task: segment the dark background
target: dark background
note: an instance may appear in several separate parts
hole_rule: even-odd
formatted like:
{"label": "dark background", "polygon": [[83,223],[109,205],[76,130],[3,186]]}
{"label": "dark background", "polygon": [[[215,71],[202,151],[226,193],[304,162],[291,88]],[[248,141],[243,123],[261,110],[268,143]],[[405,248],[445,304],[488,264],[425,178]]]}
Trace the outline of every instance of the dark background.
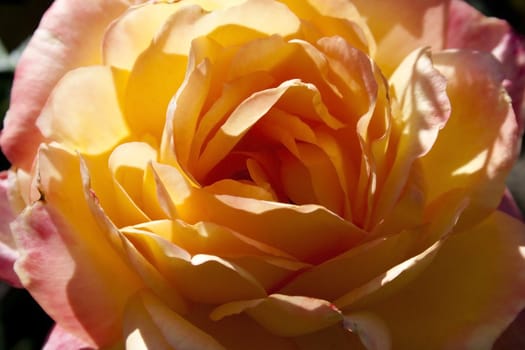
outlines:
{"label": "dark background", "polygon": [[[40,349],[52,324],[52,320],[48,317],[24,290],[11,288],[4,284],[0,284],[0,350],[27,350]],[[47,0],[0,0],[0,40],[8,53],[16,52],[36,28],[43,13],[53,1]],[[486,14],[507,19],[520,34],[525,34],[525,0],[470,0],[469,2]],[[523,183],[525,168],[524,151],[510,178],[508,183],[523,211],[525,205],[525,187]],[[0,67],[0,121],[4,116],[9,104],[9,93],[13,75],[13,67]],[[0,151],[0,169],[7,169],[9,164]],[[2,55],[0,51],[0,61]]]}

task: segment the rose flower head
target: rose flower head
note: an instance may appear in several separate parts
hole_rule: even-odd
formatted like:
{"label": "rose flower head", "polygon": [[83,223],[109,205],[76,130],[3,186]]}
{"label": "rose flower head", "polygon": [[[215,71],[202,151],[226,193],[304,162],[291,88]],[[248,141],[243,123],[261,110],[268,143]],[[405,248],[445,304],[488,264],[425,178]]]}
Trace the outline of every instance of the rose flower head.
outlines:
{"label": "rose flower head", "polygon": [[525,226],[511,197],[505,191],[505,180],[518,155],[523,124],[524,57],[520,41],[505,21],[485,17],[460,0],[182,0],[178,1],[56,0],[43,18],[18,65],[0,144],[13,166],[0,177],[1,277],[15,286],[26,288],[56,324],[47,342],[46,349],[314,349],[490,349],[525,306]]}

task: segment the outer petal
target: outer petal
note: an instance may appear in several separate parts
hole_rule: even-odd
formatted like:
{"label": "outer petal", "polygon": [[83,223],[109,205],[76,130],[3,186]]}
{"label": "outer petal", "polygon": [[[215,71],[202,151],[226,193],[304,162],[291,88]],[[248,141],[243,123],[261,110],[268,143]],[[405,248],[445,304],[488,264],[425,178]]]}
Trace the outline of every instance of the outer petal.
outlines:
{"label": "outer petal", "polygon": [[129,296],[143,284],[124,262],[108,239],[108,233],[101,230],[90,212],[84,197],[80,175],[80,165],[77,157],[58,148],[50,146],[42,148],[38,162],[39,190],[43,197],[23,212],[12,227],[14,232],[21,256],[15,264],[15,269],[25,287],[52,318],[62,327],[93,346],[110,346],[120,337],[123,310]]}
{"label": "outer petal", "polygon": [[367,18],[367,22],[377,42],[377,56],[374,58],[384,73],[389,76],[405,56],[418,47],[431,46],[435,51],[444,48],[446,31],[446,20],[448,12],[449,0],[426,0],[414,1],[410,0],[386,1],[353,0],[354,3],[362,15]]}
{"label": "outer petal", "polygon": [[504,71],[505,77],[508,81],[507,89],[512,99],[513,107],[518,119],[521,130],[523,133],[525,113],[523,113],[523,96],[525,88],[525,53],[521,39],[512,29],[506,21],[495,18],[486,17],[464,1],[452,0],[450,8],[446,47],[449,48],[466,48],[476,50],[491,52],[498,60],[504,64]]}
{"label": "outer petal", "polygon": [[3,151],[12,163],[17,166],[29,170],[38,145],[43,138],[34,123],[55,84],[68,71],[76,67],[101,63],[101,40],[106,26],[129,6],[129,1],[123,0],[112,0],[108,1],[96,0],[91,1],[73,0],[56,0],[45,15],[20,60],[16,72],[12,91],[10,109],[6,116],[4,130],[1,135],[0,142]]}
{"label": "outer petal", "polygon": [[13,265],[18,256],[15,244],[11,235],[10,223],[14,221],[17,214],[12,206],[8,196],[9,187],[8,172],[4,171],[0,173],[0,279],[1,279],[17,287],[21,286],[19,279],[13,270]]}
{"label": "outer petal", "polygon": [[507,94],[501,83],[503,78],[499,63],[491,55],[479,52],[463,51],[445,51],[434,55],[434,64],[447,78],[447,90],[452,106],[452,112],[449,120],[429,153],[421,161],[426,182],[427,201],[432,201],[441,194],[453,188],[464,188],[472,201],[460,220],[465,224],[476,223],[498,206],[505,187],[505,180],[518,154],[519,138],[516,120]]}
{"label": "outer petal", "polygon": [[428,268],[403,289],[378,303],[373,303],[363,308],[374,313],[389,326],[392,339],[392,347],[398,349],[471,349],[475,350],[490,349],[494,341],[525,305],[525,224],[501,212],[495,212],[479,225],[470,230],[452,235],[445,242]]}
{"label": "outer petal", "polygon": [[59,326],[55,325],[52,330],[42,350],[65,350],[78,349],[87,350],[92,348],[89,344],[70,333],[66,331]]}

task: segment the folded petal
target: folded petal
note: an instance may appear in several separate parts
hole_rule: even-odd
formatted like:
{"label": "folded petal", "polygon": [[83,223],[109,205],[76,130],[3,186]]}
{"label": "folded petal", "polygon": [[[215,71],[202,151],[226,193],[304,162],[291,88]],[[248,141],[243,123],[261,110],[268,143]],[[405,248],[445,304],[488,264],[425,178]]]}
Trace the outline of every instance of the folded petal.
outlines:
{"label": "folded petal", "polygon": [[104,1],[60,0],[55,2],[46,13],[18,63],[12,90],[10,108],[6,115],[4,123],[5,127],[0,138],[0,144],[4,153],[14,165],[29,170],[42,137],[35,125],[35,121],[57,81],[68,71],[81,66],[101,63],[101,42],[106,26],[129,6],[128,1],[122,0],[116,0]]}
{"label": "folded petal", "polygon": [[162,350],[166,349],[179,350],[192,350],[196,349],[209,350],[222,350],[226,349],[212,337],[201,330],[173,311],[160,300],[150,293],[146,291],[139,291],[130,301],[126,306],[124,326],[124,335],[126,338],[126,349],[140,350],[157,349]]}
{"label": "folded petal", "polygon": [[122,317],[122,313],[130,295],[142,287],[142,283],[121,257],[110,241],[108,232],[103,231],[91,213],[84,197],[80,175],[80,164],[77,156],[55,146],[44,146],[40,149],[37,169],[39,181],[37,185],[42,197],[22,213],[12,227],[20,255],[15,264],[15,269],[23,285],[54,320],[65,330],[73,334],[93,346],[109,346],[120,338]]}
{"label": "folded petal", "polygon": [[408,285],[385,299],[365,305],[362,309],[374,314],[388,325],[392,339],[392,348],[407,349],[490,349],[495,340],[525,306],[525,224],[501,212],[495,212],[480,224],[467,231],[451,235],[443,244],[435,257],[425,270]]}

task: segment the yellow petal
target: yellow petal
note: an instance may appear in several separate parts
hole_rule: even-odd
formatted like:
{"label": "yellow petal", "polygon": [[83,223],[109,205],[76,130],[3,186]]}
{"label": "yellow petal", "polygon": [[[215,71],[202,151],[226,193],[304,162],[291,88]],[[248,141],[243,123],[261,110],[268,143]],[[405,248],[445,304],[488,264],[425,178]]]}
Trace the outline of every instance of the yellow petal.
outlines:
{"label": "yellow petal", "polygon": [[71,150],[75,150],[85,154],[98,154],[106,152],[131,134],[120,110],[118,94],[122,91],[123,87],[118,84],[114,71],[107,67],[99,66],[91,66],[74,70],[65,75],[53,91],[37,122],[38,127],[44,136],[49,140],[58,142]]}
{"label": "yellow petal", "polygon": [[441,349],[445,348],[470,349],[490,349],[494,341],[525,305],[525,227],[523,223],[500,212],[495,212],[480,224],[467,231],[452,235],[444,243],[433,261],[419,276],[404,288],[377,303],[370,303],[362,308],[373,313],[388,325],[392,339],[392,347],[403,349]]}
{"label": "yellow petal", "polygon": [[374,58],[383,72],[388,76],[392,73],[400,62],[413,50],[420,47],[431,46],[433,50],[442,50],[445,44],[446,30],[449,0],[423,0],[415,2],[410,0],[390,1],[384,1],[354,0],[353,2],[361,15],[366,18],[367,23],[377,43],[377,53]]}
{"label": "yellow petal", "polygon": [[167,18],[180,8],[180,3],[150,2],[144,5],[133,7],[129,9],[109,26],[105,33],[103,43],[103,60],[105,65],[114,66],[123,69],[130,70],[138,57],[151,43],[155,37],[155,35],[164,23]]}

